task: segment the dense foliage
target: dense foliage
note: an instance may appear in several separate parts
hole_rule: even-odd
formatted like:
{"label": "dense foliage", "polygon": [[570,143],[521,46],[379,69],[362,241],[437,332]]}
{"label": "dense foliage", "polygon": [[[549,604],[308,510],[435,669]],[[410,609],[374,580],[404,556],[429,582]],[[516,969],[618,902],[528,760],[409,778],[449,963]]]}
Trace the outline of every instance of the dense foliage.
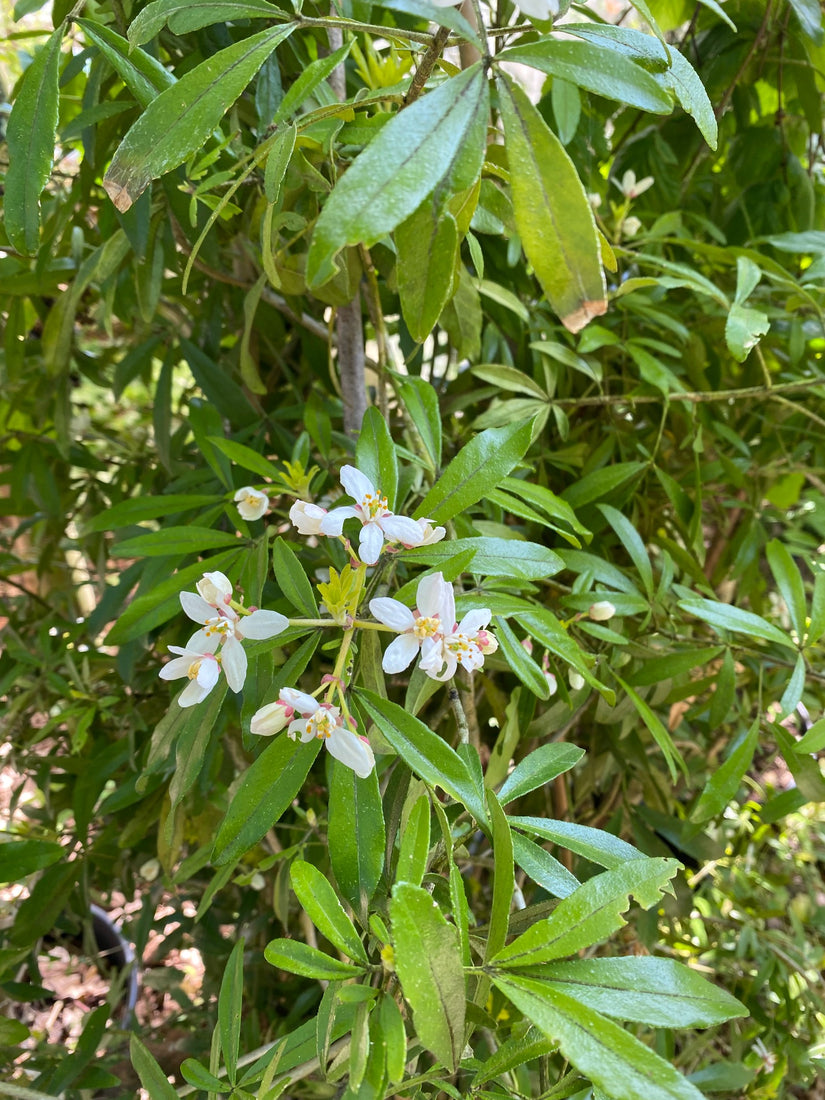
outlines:
{"label": "dense foliage", "polygon": [[[500,1096],[664,1098],[811,1096],[825,1056],[823,831],[821,823],[825,504],[825,192],[822,127],[825,45],[817,0],[639,0],[607,22],[594,3],[434,7],[424,0],[345,1],[334,9],[249,0],[53,3],[51,30],[37,1],[19,0],[1,58],[7,94],[0,256],[3,648],[0,663],[6,774],[16,777],[0,851],[3,915],[0,1095],[71,1097],[108,1086],[163,1099],[184,1091],[247,1096]],[[90,1014],[71,1057],[20,1022],[45,996],[38,973],[44,943],[76,933],[113,895],[137,903],[125,930],[141,955],[197,947],[207,968],[194,1001],[170,967],[179,1043],[118,1029],[117,993]]]}

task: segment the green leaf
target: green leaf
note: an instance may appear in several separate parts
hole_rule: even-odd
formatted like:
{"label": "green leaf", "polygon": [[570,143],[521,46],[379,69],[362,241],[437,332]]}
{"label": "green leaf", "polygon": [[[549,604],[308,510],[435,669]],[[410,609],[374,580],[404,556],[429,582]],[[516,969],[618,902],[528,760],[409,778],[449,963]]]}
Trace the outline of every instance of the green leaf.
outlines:
{"label": "green leaf", "polygon": [[36,253],[39,245],[40,227],[39,197],[51,174],[55,148],[55,136],[58,120],[58,81],[62,42],[66,25],[60,23],[25,71],[7,122],[6,135],[8,154],[3,201],[4,226],[9,241],[19,252],[29,255]]}
{"label": "green leaf", "polygon": [[79,860],[64,860],[47,868],[32,886],[30,895],[17,905],[13,927],[6,934],[9,942],[14,946],[31,945],[41,936],[52,930],[77,880],[84,872],[83,862]]}
{"label": "green leaf", "polygon": [[296,745],[285,734],[272,742],[243,774],[234,789],[226,815],[218,831],[213,852],[213,860],[217,867],[235,861],[256,844],[289,807],[305,781],[310,768],[321,748],[321,742],[316,738],[306,743]]}
{"label": "green leaf", "polygon": [[804,34],[820,46],[823,40],[822,11],[820,3],[816,0],[790,0],[790,5],[797,17]]}
{"label": "green leaf", "polygon": [[360,430],[355,453],[355,466],[376,486],[387,499],[390,510],[395,509],[398,483],[398,464],[396,451],[385,420],[377,408],[371,407],[366,410]]}
{"label": "green leaf", "polygon": [[494,868],[493,894],[490,910],[489,927],[485,949],[485,961],[498,953],[506,942],[509,926],[509,917],[515,883],[514,874],[514,857],[512,832],[506,815],[493,791],[487,790],[487,799],[492,825]]}
{"label": "green leaf", "polygon": [[626,676],[627,682],[636,687],[658,684],[665,680],[674,679],[697,667],[706,665],[717,658],[724,648],[718,645],[694,650],[670,652],[660,657],[642,658],[643,662],[642,667]]}
{"label": "green leaf", "polygon": [[134,537],[114,544],[110,551],[113,558],[153,557],[179,555],[199,553],[205,550],[224,548],[230,546],[242,547],[246,544],[236,533],[195,526],[174,526]]}
{"label": "green leaf", "polygon": [[438,786],[466,807],[482,827],[487,826],[487,810],[476,788],[466,764],[448,744],[419,720],[406,712],[403,708],[370,692],[359,690],[357,694],[365,709],[391,745],[415,774],[434,787]]}
{"label": "green leaf", "polygon": [[[801,753],[815,753],[821,751],[825,746],[825,718],[822,718],[813,724],[799,741],[794,744],[794,751]],[[0,848],[0,854],[2,854],[2,848]]]}
{"label": "green leaf", "polygon": [[551,742],[538,747],[521,760],[505,780],[498,793],[499,802],[504,805],[550,782],[558,776],[572,769],[584,757],[584,749],[562,742]]}
{"label": "green leaf", "polygon": [[584,948],[603,941],[627,923],[622,915],[629,908],[631,895],[646,909],[657,903],[663,891],[672,892],[669,882],[681,865],[675,859],[641,858],[595,876],[559,902],[552,914],[547,919],[539,921],[499,952],[491,961],[498,967],[530,967],[575,953]]}
{"label": "green leaf", "polygon": [[482,44],[478,34],[470,24],[466,18],[455,9],[450,7],[437,6],[424,0],[377,0],[377,6],[422,18],[437,25],[448,27],[461,37],[475,44],[481,52]]}
{"label": "green leaf", "polygon": [[754,613],[723,603],[709,599],[691,598],[679,601],[679,607],[716,628],[757,638],[793,649],[797,648],[790,636],[785,632]]}
{"label": "green leaf", "polygon": [[415,802],[410,813],[401,838],[401,843],[395,873],[395,881],[420,886],[426,872],[430,846],[430,825],[431,807],[429,795],[425,792]]}
{"label": "green leaf", "polygon": [[297,125],[293,123],[277,135],[269,151],[266,162],[264,177],[264,191],[269,204],[276,204],[279,198],[283,181],[285,177],[295,146],[297,135]]}
{"label": "green leaf", "polygon": [[[193,717],[185,721],[175,744],[175,767],[169,789],[170,804],[173,810],[178,806],[200,776],[209,745],[210,735],[219,714],[228,686],[223,678],[211,692],[205,705],[191,708]],[[166,819],[166,824],[171,828],[174,823],[174,815],[170,813]]]}
{"label": "green leaf", "polygon": [[153,1100],[177,1100],[177,1093],[149,1050],[141,1042],[133,1031],[130,1037],[130,1053],[132,1064],[137,1073],[144,1088]]}
{"label": "green leaf", "polygon": [[799,638],[804,638],[807,627],[807,605],[804,584],[798,568],[786,546],[777,539],[773,539],[766,546],[767,559],[777,585],[788,610],[794,630]]}
{"label": "green leaf", "polygon": [[181,1063],[180,1070],[181,1074],[188,1084],[204,1091],[216,1091],[220,1093],[227,1091],[227,1080],[222,1080],[211,1073],[198,1061],[193,1058],[187,1058]]}
{"label": "green leaf", "polygon": [[428,517],[438,523],[445,522],[484,498],[488,490],[494,487],[514,468],[524,455],[531,443],[531,422],[489,429],[476,435],[456,455],[415,512],[416,517]]}
{"label": "green leaf", "polygon": [[336,827],[330,830],[328,840],[331,865],[339,889],[361,919],[366,922],[369,902],[374,893],[384,867],[385,851],[385,828],[382,801],[375,770],[365,779],[359,779],[351,769],[336,761],[333,765],[329,796],[329,815]]}
{"label": "green leaf", "polygon": [[335,273],[334,256],[343,246],[361,243],[371,246],[396,228],[419,207],[426,197],[440,184],[458,192],[472,185],[480,173],[485,147],[488,106],[487,82],[479,64],[473,66],[418,100],[386,123],[335,186],[318,219],[307,256],[306,276],[310,288],[326,283]]}
{"label": "green leaf", "polygon": [[718,1025],[732,1018],[748,1015],[747,1009],[734,997],[713,985],[690,967],[671,959],[647,957],[585,959],[547,964],[541,968],[541,978],[587,1007],[611,1017],[667,1028],[703,1028]]}
{"label": "green leaf", "polygon": [[221,502],[224,498],[220,495],[208,494],[169,494],[160,496],[142,495],[122,501],[104,510],[83,525],[83,534],[105,531],[114,531],[121,527],[137,524],[143,521],[157,519],[172,514],[210,507]]}
{"label": "green leaf", "polygon": [[397,269],[398,289],[403,317],[413,340],[423,343],[434,327],[454,289],[459,245],[459,235],[455,218],[447,211],[441,211],[429,196],[417,209],[395,229],[395,239],[398,256]]}
{"label": "green leaf", "polygon": [[509,392],[520,392],[544,401],[548,401],[549,397],[546,391],[531,377],[522,371],[510,366],[497,364],[483,364],[471,368],[473,374],[485,381]]}
{"label": "green leaf", "polygon": [[601,830],[571,822],[532,817],[523,817],[511,816],[511,824],[515,827],[538,836],[573,851],[590,861],[611,869],[619,868],[629,861],[636,861],[644,857],[641,852],[621,839]]}
{"label": "green leaf", "polygon": [[515,580],[540,580],[556,574],[564,568],[564,563],[556,553],[540,544],[516,539],[507,539],[492,537],[454,539],[406,551],[404,556],[406,561],[419,562],[432,566],[443,566],[458,555],[469,554],[469,564],[465,567],[467,571],[488,576],[506,577]]}
{"label": "green leaf", "polygon": [[224,114],[240,95],[266,59],[297,25],[292,24],[268,29],[221,50],[186,73],[171,87],[162,92],[148,107],[123,138],[105,175],[103,185],[118,210],[127,211],[150,182],[181,164],[193,153],[200,149],[218,126]]}
{"label": "green leaf", "polygon": [[272,554],[273,573],[277,585],[292,605],[308,618],[317,618],[319,613],[312,586],[303,567],[289,543],[279,536],[273,543]]}
{"label": "green leaf", "polygon": [[580,649],[576,642],[572,639],[557,618],[550,611],[536,606],[535,609],[525,612],[519,611],[514,614],[519,623],[533,638],[555,655],[572,666],[613,706],[614,693],[598,680],[591,671],[592,659]]}
{"label": "green leaf", "polygon": [[704,1100],[701,1093],[670,1064],[624,1029],[544,982],[509,974],[505,977],[494,975],[493,981],[518,1009],[548,1037],[556,1041],[562,1053],[576,1069],[615,1100]]}
{"label": "green leaf", "polygon": [[146,108],[159,93],[175,83],[175,78],[159,61],[138,47],[131,46],[127,40],[106,25],[79,18],[75,21],[82,27],[86,37],[94,43],[130,91],[141,107]]}
{"label": "green leaf", "polygon": [[598,504],[598,509],[611,526],[627,552],[638,572],[649,599],[653,599],[654,591],[654,582],[652,569],[649,557],[643,541],[633,524],[620,512],[608,504]]}
{"label": "green leaf", "polygon": [[548,680],[540,667],[526,651],[504,618],[495,617],[495,635],[502,655],[518,678],[538,697],[546,700],[551,696]]}
{"label": "green leaf", "polygon": [[244,940],[240,939],[235,945],[227,961],[220,987],[218,1002],[218,1019],[221,1049],[230,1084],[235,1085],[239,1049],[242,1017],[243,993]]}
{"label": "green leaf", "polygon": [[430,894],[420,887],[400,882],[393,888],[390,908],[396,972],[407,1000],[411,1006],[418,1040],[453,1073],[461,1058],[464,1046],[465,984],[457,931],[447,922]]}
{"label": "green leaf", "polygon": [[203,0],[193,5],[190,0],[154,0],[139,12],[129,27],[128,38],[132,46],[140,45],[155,37],[165,24],[177,36],[212,24],[241,19],[256,18],[283,19],[283,11],[263,0]]}
{"label": "green leaf", "polygon": [[620,101],[644,111],[668,115],[674,106],[671,97],[647,71],[616,50],[594,43],[546,37],[530,44],[506,49],[498,55],[499,59],[522,63],[607,98]]}
{"label": "green leaf", "polygon": [[770,323],[766,313],[733,302],[727,317],[725,329],[725,337],[728,349],[737,362],[744,363],[753,348],[759,343],[759,339],[769,331]]}
{"label": "green leaf", "polygon": [[561,863],[542,847],[515,831],[512,835],[515,864],[530,878],[553,896],[561,898],[568,896],[581,885],[579,880]]}
{"label": "green leaf", "polygon": [[562,498],[573,508],[579,508],[604,498],[637,477],[647,469],[647,464],[640,462],[621,462],[590,472],[565,490]]}
{"label": "green leaf", "polygon": [[739,738],[723,763],[711,770],[703,791],[691,814],[691,820],[697,823],[702,823],[723,813],[737,793],[743,778],[751,764],[758,741],[761,720],[757,719],[746,733]]}
{"label": "green leaf", "polygon": [[352,922],[345,912],[334,889],[327,879],[315,866],[302,860],[295,860],[290,867],[290,879],[298,901],[317,928],[337,949],[353,959],[366,964],[368,960],[362,943]]}
{"label": "green leaf", "polygon": [[825,573],[817,571],[814,580],[814,588],[811,602],[810,617],[810,623],[806,625],[805,640],[806,647],[816,644],[825,632]]}
{"label": "green leaf", "polygon": [[433,471],[437,470],[440,465],[442,445],[441,418],[438,396],[432,385],[424,379],[412,377],[398,382],[398,393],[418,433]]}
{"label": "green leaf", "polygon": [[283,473],[279,467],[265,458],[256,451],[249,447],[236,441],[217,436],[207,436],[208,442],[232,461],[236,465],[253,472],[264,478],[282,483]]}
{"label": "green leaf", "polygon": [[0,883],[16,883],[33,872],[50,866],[66,856],[66,850],[59,844],[41,839],[20,839],[0,833]]}
{"label": "green leaf", "polygon": [[570,331],[576,332],[607,309],[606,290],[594,217],[584,188],[573,164],[563,147],[521,88],[504,75],[497,75],[496,82],[499,93],[510,173],[510,181],[516,225],[526,254],[553,309]]}
{"label": "green leaf", "polygon": [[677,781],[679,767],[688,776],[687,767],[668,730],[646,701],[628,684],[614,673],[616,680],[626,693],[643,722],[661,750],[674,783]]}
{"label": "green leaf", "polygon": [[276,968],[304,977],[321,980],[339,980],[363,975],[363,968],[334,958],[315,948],[295,940],[285,939],[275,939],[266,946],[264,953],[266,960]]}
{"label": "green leaf", "polygon": [[280,103],[272,120],[272,125],[277,126],[297,111],[320,85],[324,84],[337,65],[342,65],[349,53],[354,39],[352,39],[328,56],[320,58],[306,66],[295,81],[290,86]]}
{"label": "green leaf", "polygon": [[387,1074],[391,1083],[398,1084],[403,1080],[407,1056],[407,1041],[403,1018],[393,997],[387,994],[383,994],[377,1010],[381,1024],[381,1038],[384,1045]]}

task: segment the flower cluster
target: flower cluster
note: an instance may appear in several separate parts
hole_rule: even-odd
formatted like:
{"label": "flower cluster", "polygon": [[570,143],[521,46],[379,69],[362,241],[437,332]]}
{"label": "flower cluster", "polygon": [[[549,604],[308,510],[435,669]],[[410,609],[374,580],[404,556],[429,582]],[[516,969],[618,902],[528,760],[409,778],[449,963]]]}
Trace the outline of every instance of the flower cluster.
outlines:
{"label": "flower cluster", "polygon": [[301,535],[323,535],[329,537],[341,537],[345,520],[356,517],[360,522],[359,555],[363,563],[373,565],[377,562],[385,542],[398,543],[407,548],[430,544],[441,540],[446,533],[443,527],[434,528],[428,519],[417,520],[394,514],[388,507],[387,498],[376,489],[367,477],[353,466],[345,465],[341,471],[340,478],[343,488],[355,503],[328,510],[309,502],[299,500],[294,503],[288,516]]}

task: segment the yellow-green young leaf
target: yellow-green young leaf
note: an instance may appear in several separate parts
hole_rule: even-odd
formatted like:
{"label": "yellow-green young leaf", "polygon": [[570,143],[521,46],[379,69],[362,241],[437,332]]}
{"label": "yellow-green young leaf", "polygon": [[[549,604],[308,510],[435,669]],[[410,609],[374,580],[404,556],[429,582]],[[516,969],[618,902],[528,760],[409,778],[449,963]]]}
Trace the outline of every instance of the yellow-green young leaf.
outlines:
{"label": "yellow-green young leaf", "polygon": [[448,211],[441,212],[430,197],[396,229],[395,238],[398,255],[397,266],[397,281],[403,317],[414,340],[422,343],[432,330],[456,286],[456,270],[459,243],[456,221]]}
{"label": "yellow-green young leaf", "polygon": [[318,219],[307,256],[306,279],[310,287],[320,286],[335,275],[334,257],[345,245],[374,244],[411,215],[437,186],[444,185],[457,192],[473,185],[481,169],[485,146],[488,103],[488,84],[479,64],[474,66],[414,102],[384,126],[338,182]]}
{"label": "yellow-green young leaf", "polygon": [[454,1073],[464,1047],[465,983],[457,931],[446,920],[430,894],[421,887],[400,883],[393,888],[390,910],[396,971],[405,997],[411,1006],[417,1035],[420,1042]]}
{"label": "yellow-green young leaf", "polygon": [[576,332],[607,309],[606,289],[593,213],[575,167],[561,144],[522,90],[505,75],[497,77],[504,128],[516,225],[526,254],[552,307],[568,330]]}
{"label": "yellow-green young leaf", "polygon": [[576,1069],[615,1100],[700,1100],[704,1100],[703,1095],[670,1064],[623,1028],[546,983],[534,979],[509,975],[493,977],[493,981],[521,1012],[547,1036],[557,1042],[561,1051]]}
{"label": "yellow-green young leaf", "polygon": [[345,912],[333,887],[322,873],[313,865],[297,859],[290,868],[290,877],[297,899],[319,931],[338,949],[350,957],[364,963],[368,961],[363,945],[352,922]]}
{"label": "yellow-green young leaf", "polygon": [[499,56],[500,60],[517,61],[537,69],[553,77],[561,79],[610,99],[617,100],[648,112],[666,114],[672,110],[672,98],[645,69],[614,49],[593,43],[547,37],[533,43],[504,50]]}
{"label": "yellow-green young leaf", "polygon": [[127,133],[118,148],[104,179],[104,188],[119,211],[127,211],[150,182],[181,164],[205,143],[222,118],[279,43],[291,33],[296,23],[264,30],[220,51],[191,70],[154,100]]}
{"label": "yellow-green young leaf", "polygon": [[58,78],[61,46],[65,25],[61,23],[34,57],[22,79],[7,123],[8,164],[3,202],[4,224],[10,243],[23,254],[35,254],[39,243],[40,214],[39,197],[51,174],[55,144],[55,135],[58,119]]}
{"label": "yellow-green young leaf", "polygon": [[216,23],[239,19],[260,18],[283,18],[283,11],[263,0],[201,0],[196,5],[189,0],[155,0],[140,11],[129,27],[128,38],[131,45],[140,45],[150,40],[167,24],[172,32],[179,35]]}
{"label": "yellow-green young leaf", "polygon": [[84,19],[75,20],[83,29],[85,36],[94,43],[131,92],[141,107],[145,108],[161,91],[175,83],[175,78],[160,62],[138,47],[131,46],[128,41],[107,26]]}
{"label": "yellow-green young leaf", "polygon": [[604,941],[626,923],[622,915],[629,907],[632,894],[643,908],[649,908],[658,901],[664,891],[672,892],[669,882],[681,865],[675,859],[641,858],[595,876],[560,901],[550,917],[538,922],[497,954],[492,961],[498,967],[532,967],[544,962],[571,955],[584,948]]}

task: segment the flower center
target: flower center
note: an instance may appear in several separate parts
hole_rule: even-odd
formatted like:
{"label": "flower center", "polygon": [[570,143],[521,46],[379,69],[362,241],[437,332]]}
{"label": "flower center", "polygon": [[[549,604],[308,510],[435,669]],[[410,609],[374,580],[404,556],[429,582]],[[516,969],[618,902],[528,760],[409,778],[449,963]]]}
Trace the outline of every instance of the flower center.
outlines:
{"label": "flower center", "polygon": [[387,498],[377,491],[374,493],[367,493],[361,502],[361,507],[369,519],[373,519],[385,515],[388,511],[388,503]]}
{"label": "flower center", "polygon": [[458,661],[461,662],[463,658],[471,652],[471,644],[470,639],[465,635],[461,633],[454,635],[448,644],[447,648],[452,652],[456,654]]}
{"label": "flower center", "polygon": [[437,615],[428,617],[418,617],[413,626],[413,632],[415,637],[420,641],[438,634],[440,627],[440,620]]}
{"label": "flower center", "polygon": [[199,674],[202,662],[200,659],[199,659],[191,663],[187,671],[188,680],[196,680]]}
{"label": "flower center", "polygon": [[231,620],[222,616],[218,616],[207,620],[203,628],[207,637],[217,635],[223,639],[234,635],[234,626]]}
{"label": "flower center", "polygon": [[315,712],[308,721],[306,727],[307,733],[314,732],[316,737],[320,739],[328,739],[331,735],[336,725],[335,717],[326,710],[321,709]]}

